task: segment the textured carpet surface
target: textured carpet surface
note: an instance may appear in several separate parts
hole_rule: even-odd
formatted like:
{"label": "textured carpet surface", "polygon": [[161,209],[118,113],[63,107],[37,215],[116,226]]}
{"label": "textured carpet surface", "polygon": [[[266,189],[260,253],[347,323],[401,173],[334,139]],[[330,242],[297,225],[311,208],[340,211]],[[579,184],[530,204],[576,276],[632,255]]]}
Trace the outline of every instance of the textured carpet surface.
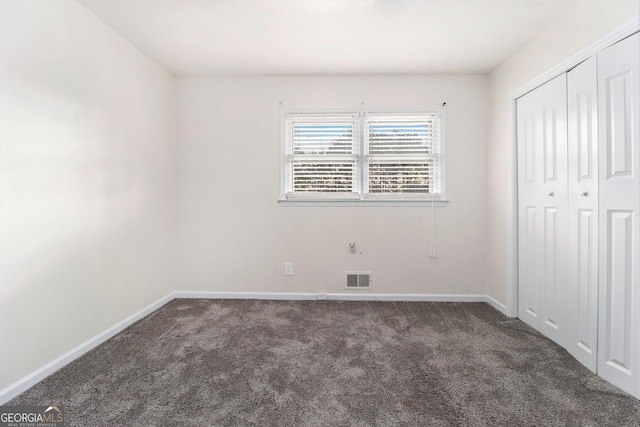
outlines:
{"label": "textured carpet surface", "polygon": [[484,303],[418,303],[396,302],[187,300],[177,299],[161,308],[8,403],[41,405],[58,404],[65,405],[67,425],[89,426],[182,425],[213,426],[558,426],[640,426],[640,402],[590,373],[562,349],[519,321],[505,317]]}

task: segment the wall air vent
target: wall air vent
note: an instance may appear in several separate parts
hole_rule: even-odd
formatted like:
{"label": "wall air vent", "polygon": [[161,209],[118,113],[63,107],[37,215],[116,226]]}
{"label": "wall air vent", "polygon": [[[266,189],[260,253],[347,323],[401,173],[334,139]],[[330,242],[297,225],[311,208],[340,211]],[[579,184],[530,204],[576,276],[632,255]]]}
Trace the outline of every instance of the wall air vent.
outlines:
{"label": "wall air vent", "polygon": [[371,272],[346,272],[346,284],[345,289],[371,289]]}

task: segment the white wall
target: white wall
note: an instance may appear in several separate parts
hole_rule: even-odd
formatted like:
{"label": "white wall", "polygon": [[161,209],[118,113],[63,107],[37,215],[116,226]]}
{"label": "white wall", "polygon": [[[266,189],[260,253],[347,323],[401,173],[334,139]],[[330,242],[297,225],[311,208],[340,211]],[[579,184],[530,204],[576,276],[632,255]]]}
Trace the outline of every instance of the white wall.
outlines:
{"label": "white wall", "polygon": [[[201,291],[344,292],[345,270],[369,270],[373,272],[373,293],[485,294],[486,240],[486,155],[487,76],[416,76],[408,77],[356,76],[352,77],[265,77],[177,78],[176,115],[178,230],[178,289]],[[431,210],[423,207],[283,207],[278,204],[280,171],[280,100],[286,108],[316,107],[327,108],[372,107],[432,107],[447,102],[447,187],[450,206],[436,209],[438,261],[429,261]],[[282,267],[285,260],[294,262],[294,277],[284,277]],[[354,240],[363,251],[363,255],[348,255],[348,244]],[[242,164],[247,165],[243,175],[237,167]]]}
{"label": "white wall", "polygon": [[489,294],[499,301],[505,303],[508,281],[509,240],[508,233],[508,224],[512,221],[509,197],[510,185],[510,146],[513,142],[510,133],[510,112],[509,93],[556,66],[571,55],[580,50],[619,27],[637,18],[639,10],[639,0],[581,0],[565,15],[559,17],[521,49],[490,73],[489,78],[490,108],[489,113],[488,163],[487,236],[487,286]]}
{"label": "white wall", "polygon": [[173,290],[172,243],[175,218],[174,129],[174,79],[74,0],[0,0],[0,390]]}

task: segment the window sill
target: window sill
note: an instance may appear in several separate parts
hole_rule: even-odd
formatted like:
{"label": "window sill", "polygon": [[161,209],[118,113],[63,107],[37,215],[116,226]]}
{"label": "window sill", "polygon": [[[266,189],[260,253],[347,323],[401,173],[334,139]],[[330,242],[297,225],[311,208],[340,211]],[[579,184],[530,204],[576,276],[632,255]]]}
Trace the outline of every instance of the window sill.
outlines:
{"label": "window sill", "polygon": [[350,207],[359,206],[398,207],[446,207],[450,200],[433,200],[399,199],[367,199],[363,200],[359,199],[305,199],[300,198],[296,199],[278,199],[279,206],[290,207],[298,207],[302,206],[317,207]]}

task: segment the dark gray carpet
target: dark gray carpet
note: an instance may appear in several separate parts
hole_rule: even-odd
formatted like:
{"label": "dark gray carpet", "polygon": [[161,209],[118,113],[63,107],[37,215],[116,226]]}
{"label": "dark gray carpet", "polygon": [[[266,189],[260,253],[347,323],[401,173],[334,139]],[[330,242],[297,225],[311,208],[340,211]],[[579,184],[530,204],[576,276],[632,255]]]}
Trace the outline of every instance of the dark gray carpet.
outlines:
{"label": "dark gray carpet", "polygon": [[67,425],[91,426],[178,425],[217,426],[561,426],[640,426],[640,402],[588,372],[564,350],[517,320],[508,319],[484,303],[421,303],[385,302],[190,300],[174,300],[7,404],[65,405]]}

